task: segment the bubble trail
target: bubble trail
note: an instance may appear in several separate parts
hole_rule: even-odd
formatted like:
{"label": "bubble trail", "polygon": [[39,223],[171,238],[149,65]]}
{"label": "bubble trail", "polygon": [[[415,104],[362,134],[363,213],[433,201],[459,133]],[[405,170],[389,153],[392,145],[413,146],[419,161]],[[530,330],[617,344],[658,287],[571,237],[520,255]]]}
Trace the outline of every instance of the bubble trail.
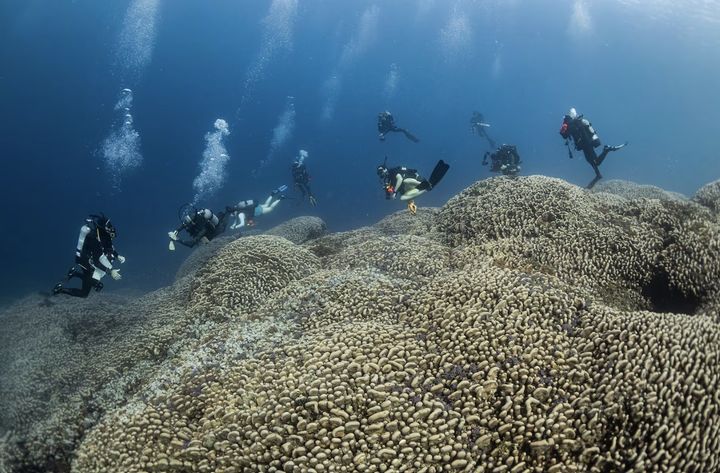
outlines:
{"label": "bubble trail", "polygon": [[292,136],[295,128],[295,121],[296,113],[294,103],[294,97],[288,95],[285,108],[279,117],[277,124],[273,130],[273,134],[271,139],[268,153],[265,159],[260,162],[260,170],[271,163],[276,155]]}
{"label": "bubble trail", "polygon": [[132,90],[126,88],[121,91],[120,97],[114,106],[114,110],[117,116],[108,136],[103,141],[101,145],[101,154],[105,167],[110,175],[112,183],[114,189],[119,191],[122,179],[129,171],[140,166],[143,160],[140,148],[140,134],[134,129],[132,112],[133,98]]}
{"label": "bubble trail", "polygon": [[224,183],[226,178],[226,171],[227,163],[230,158],[227,152],[224,142],[225,138],[230,134],[228,123],[223,119],[217,119],[214,124],[214,130],[212,130],[205,135],[206,146],[200,164],[200,172],[193,182],[193,187],[195,191],[195,195],[192,203],[196,204],[202,199],[206,199],[218,191]]}

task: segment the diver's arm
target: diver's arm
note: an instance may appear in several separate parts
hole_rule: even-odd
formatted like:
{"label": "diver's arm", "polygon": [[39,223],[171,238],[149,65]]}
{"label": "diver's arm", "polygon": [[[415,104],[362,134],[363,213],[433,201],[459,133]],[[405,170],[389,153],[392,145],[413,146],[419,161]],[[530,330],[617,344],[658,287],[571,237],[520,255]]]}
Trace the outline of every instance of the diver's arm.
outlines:
{"label": "diver's arm", "polygon": [[102,253],[101,255],[95,263],[96,268],[106,273],[110,272],[112,269],[112,264],[110,260],[106,254]]}
{"label": "diver's arm", "polygon": [[175,231],[176,235],[177,234],[182,231],[186,229],[187,228],[185,223],[182,223]]}
{"label": "diver's arm", "polygon": [[187,247],[192,248],[197,245],[198,241],[194,240],[181,240],[177,239],[179,240],[175,240],[175,242]]}

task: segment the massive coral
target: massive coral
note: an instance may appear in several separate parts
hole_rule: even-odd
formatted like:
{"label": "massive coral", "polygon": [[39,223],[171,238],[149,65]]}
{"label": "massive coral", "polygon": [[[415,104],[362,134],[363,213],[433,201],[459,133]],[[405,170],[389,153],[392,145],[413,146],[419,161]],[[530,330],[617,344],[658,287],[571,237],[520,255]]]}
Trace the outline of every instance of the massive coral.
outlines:
{"label": "massive coral", "polygon": [[720,213],[720,179],[707,184],[698,190],[693,198],[693,200],[709,208],[716,213]]}
{"label": "massive coral", "polygon": [[658,187],[650,185],[642,185],[630,181],[620,180],[603,180],[593,187],[593,192],[605,192],[618,195],[625,198],[632,200],[643,198],[665,200],[675,200],[684,201],[689,200],[685,196],[679,193],[668,191]]}
{"label": "massive coral", "polygon": [[[707,296],[715,292],[720,273],[720,244],[718,226],[707,211],[696,204],[674,200],[643,199],[630,200],[605,194],[592,194],[557,179],[534,176],[518,180],[493,179],[476,183],[448,202],[438,216],[437,224],[446,236],[447,243],[456,248],[459,259],[472,261],[479,252],[493,257],[498,264],[527,268],[556,276],[586,292],[589,296],[620,308],[669,309],[690,312]],[[673,295],[670,301],[665,299],[665,294]]]}
{"label": "massive coral", "polygon": [[[396,213],[373,226],[314,239],[299,245],[275,236],[246,237],[227,244],[182,283],[175,307],[180,324],[161,318],[173,328],[174,342],[162,346],[149,371],[127,366],[138,382],[102,409],[78,436],[81,445],[55,450],[76,472],[141,471],[211,472],[270,471],[300,472],[403,471],[551,472],[712,471],[720,468],[720,332],[719,322],[720,229],[710,211],[697,204],[676,199],[632,198],[589,192],[554,179],[535,176],[513,180],[500,178],[474,184],[440,209]],[[105,380],[123,379],[123,374],[111,373]]]}

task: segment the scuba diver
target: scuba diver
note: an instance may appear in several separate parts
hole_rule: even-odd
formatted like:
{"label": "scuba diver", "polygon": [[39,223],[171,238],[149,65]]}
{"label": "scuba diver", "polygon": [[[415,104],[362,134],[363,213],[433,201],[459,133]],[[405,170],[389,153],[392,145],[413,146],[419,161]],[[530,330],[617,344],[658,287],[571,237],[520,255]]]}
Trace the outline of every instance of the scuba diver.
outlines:
{"label": "scuba diver", "polygon": [[516,176],[519,172],[521,168],[520,164],[521,162],[519,154],[515,145],[503,144],[494,153],[486,152],[481,165],[488,165],[487,159],[490,157],[491,161],[490,171],[500,173],[507,176]]}
{"label": "scuba diver", "polygon": [[450,166],[442,160],[438,161],[429,179],[425,179],[418,174],[417,170],[404,167],[399,167],[387,168],[387,157],[384,163],[377,167],[377,173],[383,185],[386,199],[395,199],[399,192],[401,200],[409,200],[408,209],[414,215],[418,209],[413,199],[433,189],[445,175]]}
{"label": "scuba diver", "polygon": [[488,142],[491,149],[495,149],[497,147],[495,141],[487,134],[487,130],[491,125],[485,122],[483,114],[480,113],[480,112],[474,111],[470,121],[471,130],[476,134],[482,138],[485,138]]}
{"label": "scuba diver", "polygon": [[384,141],[387,133],[392,132],[401,132],[410,140],[416,143],[420,141],[420,140],[405,129],[396,126],[393,115],[388,110],[383,112],[379,113],[377,126],[380,140]]}
{"label": "scuba diver", "polygon": [[[169,247],[170,252],[175,250],[175,242],[179,243],[190,248],[196,247],[199,243],[207,243],[225,231],[227,224],[228,213],[219,212],[216,216],[210,209],[196,209],[191,204],[187,204],[180,208],[179,215],[181,223],[177,230],[168,232],[170,240]],[[178,233],[185,230],[191,238],[188,240],[181,240]]]}
{"label": "scuba diver", "polygon": [[274,210],[280,201],[289,198],[283,194],[289,186],[283,185],[272,191],[271,195],[262,204],[255,200],[248,200],[239,202],[236,206],[230,207],[226,207],[226,213],[235,217],[235,222],[229,227],[232,229],[238,229],[247,226],[254,226],[254,217],[267,214]]}
{"label": "scuba diver", "polygon": [[308,157],[308,152],[305,150],[300,150],[298,155],[294,160],[291,169],[294,187],[302,193],[302,197],[303,201],[307,197],[312,206],[317,206],[317,201],[310,188],[309,182],[311,178],[303,161]]}
{"label": "scuba diver", "polygon": [[91,215],[85,220],[85,224],[81,227],[76,249],[75,264],[67,273],[66,282],[78,277],[82,282],[81,288],[65,288],[62,282],[57,284],[52,291],[53,295],[64,294],[75,297],[86,298],[92,289],[99,292],[103,287],[101,280],[108,272],[115,281],[122,279],[119,269],[113,269],[112,263],[116,260],[123,264],[126,259],[118,254],[113,245],[112,241],[117,235],[116,229],[105,215],[101,213],[100,215]]}
{"label": "scuba diver", "polygon": [[568,113],[564,117],[560,132],[561,136],[565,139],[565,144],[568,148],[568,155],[572,160],[573,156],[569,146],[569,140],[572,139],[576,150],[583,151],[586,160],[592,167],[595,173],[595,177],[586,188],[591,189],[602,177],[599,170],[599,166],[604,160],[609,152],[616,151],[626,146],[629,142],[616,146],[605,146],[599,157],[594,150],[602,144],[590,121],[578,114],[575,108],[571,108]]}

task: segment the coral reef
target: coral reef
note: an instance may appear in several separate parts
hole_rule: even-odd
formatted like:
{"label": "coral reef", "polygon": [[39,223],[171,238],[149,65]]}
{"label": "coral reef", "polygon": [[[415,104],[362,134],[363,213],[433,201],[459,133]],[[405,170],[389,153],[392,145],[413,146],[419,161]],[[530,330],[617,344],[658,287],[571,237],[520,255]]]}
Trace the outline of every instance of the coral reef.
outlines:
{"label": "coral reef", "polygon": [[[672,200],[630,200],[601,193],[590,193],[559,180],[538,176],[514,180],[492,179],[477,183],[449,201],[436,218],[438,226],[445,234],[447,243],[456,249],[457,264],[471,263],[481,253],[491,256],[497,264],[518,268],[527,268],[556,276],[586,292],[588,296],[622,309],[678,310],[691,313],[701,300],[714,290],[720,271],[719,228],[707,211],[697,204]],[[663,294],[671,294],[673,301],[664,300]]]}
{"label": "coral reef", "polygon": [[[714,471],[720,468],[720,225],[709,210],[696,203],[670,198],[625,198],[605,192],[591,193],[556,179],[534,176],[515,179],[492,179],[472,185],[439,209],[422,209],[415,218],[401,211],[372,226],[297,243],[272,235],[244,237],[223,246],[207,263],[162,293],[108,307],[109,313],[169,314],[139,315],[117,332],[115,321],[97,313],[108,343],[82,344],[92,357],[103,350],[109,354],[93,367],[106,375],[87,375],[76,382],[86,395],[77,405],[100,406],[85,427],[57,438],[57,448],[27,441],[28,433],[20,429],[27,454],[21,459],[0,440],[0,465],[49,468],[48,453],[63,461],[55,471],[96,472],[205,472],[278,471],[304,473],[409,471],[537,472]],[[102,385],[120,389],[111,401],[104,400]],[[77,406],[68,409],[67,425],[77,425]],[[33,334],[19,324],[13,329],[25,340]],[[51,379],[44,388],[50,393],[59,390]],[[52,351],[43,354],[47,368]]]}
{"label": "coral reef", "polygon": [[[222,236],[213,240],[207,244],[198,246],[191,251],[176,273],[175,280],[178,280],[198,270],[217,254],[224,246],[243,236],[250,236],[262,234],[256,230],[246,230],[241,233],[237,232]],[[303,216],[292,219],[269,230],[264,234],[283,237],[296,244],[301,244],[324,235],[327,231],[326,224],[318,217]]]}
{"label": "coral reef", "polygon": [[259,303],[294,280],[303,278],[319,268],[319,260],[314,254],[297,246],[281,237],[263,235],[239,239],[225,246],[195,275],[189,303],[190,310],[203,316],[221,320],[230,317],[244,316],[248,318]]}
{"label": "coral reef", "polygon": [[392,237],[378,236],[358,244],[352,245],[338,254],[327,258],[325,263],[327,267],[335,269],[351,268],[372,268],[392,276],[414,279],[425,277],[436,276],[450,267],[450,250],[440,243],[420,236],[408,235],[400,235]]}
{"label": "coral reef", "polygon": [[655,186],[638,184],[631,181],[619,180],[604,180],[595,185],[592,190],[594,192],[604,192],[614,194],[632,200],[643,198],[651,199],[688,201],[688,198],[682,194],[675,192],[667,191],[661,188]]}
{"label": "coral reef", "polygon": [[323,236],[327,231],[326,223],[321,219],[317,217],[303,216],[291,219],[269,230],[264,234],[282,237],[298,245]]}
{"label": "coral reef", "polygon": [[[240,237],[240,233],[232,235],[222,236],[215,239],[204,245],[200,245],[190,251],[185,260],[181,265],[176,273],[175,278],[176,281],[194,273],[201,268],[221,250],[226,245]],[[186,251],[185,247],[179,247],[178,251]]]}
{"label": "coral reef", "polygon": [[716,213],[720,213],[720,180],[717,180],[702,187],[698,190],[693,198],[694,201],[709,208]]}

